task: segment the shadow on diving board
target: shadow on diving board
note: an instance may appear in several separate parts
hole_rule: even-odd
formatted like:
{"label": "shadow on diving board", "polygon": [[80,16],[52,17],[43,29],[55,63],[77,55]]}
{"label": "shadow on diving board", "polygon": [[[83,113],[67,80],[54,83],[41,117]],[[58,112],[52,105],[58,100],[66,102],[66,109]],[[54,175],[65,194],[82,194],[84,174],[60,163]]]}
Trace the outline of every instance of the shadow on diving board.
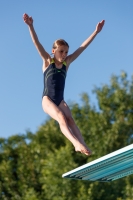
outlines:
{"label": "shadow on diving board", "polygon": [[95,181],[106,182],[113,181],[120,178],[133,174],[133,144],[130,145],[125,147],[107,155],[93,161],[89,163],[70,171],[62,175],[63,178],[75,179],[80,180],[84,180]]}

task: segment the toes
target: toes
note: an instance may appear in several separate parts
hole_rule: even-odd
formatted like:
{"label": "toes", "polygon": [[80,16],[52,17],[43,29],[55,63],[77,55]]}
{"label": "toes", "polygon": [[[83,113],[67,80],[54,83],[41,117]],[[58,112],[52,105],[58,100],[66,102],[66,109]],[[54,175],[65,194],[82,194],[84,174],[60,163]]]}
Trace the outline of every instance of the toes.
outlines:
{"label": "toes", "polygon": [[88,156],[92,154],[92,152],[88,150],[81,150],[75,149],[76,152],[79,152],[83,154],[88,155]]}
{"label": "toes", "polygon": [[89,150],[85,150],[83,151],[85,155],[91,155],[93,153]]}

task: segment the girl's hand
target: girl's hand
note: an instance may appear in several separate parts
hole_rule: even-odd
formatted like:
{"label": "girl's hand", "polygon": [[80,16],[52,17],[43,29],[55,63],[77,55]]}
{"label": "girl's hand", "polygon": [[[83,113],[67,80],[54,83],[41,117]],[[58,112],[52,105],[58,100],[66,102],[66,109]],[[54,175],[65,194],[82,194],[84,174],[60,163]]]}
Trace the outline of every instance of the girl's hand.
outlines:
{"label": "girl's hand", "polygon": [[31,16],[30,18],[26,13],[24,14],[23,15],[23,19],[26,24],[30,26],[31,25],[33,24],[33,20]]}
{"label": "girl's hand", "polygon": [[103,20],[97,24],[96,28],[96,32],[99,33],[102,29],[104,25],[105,21],[106,20]]}

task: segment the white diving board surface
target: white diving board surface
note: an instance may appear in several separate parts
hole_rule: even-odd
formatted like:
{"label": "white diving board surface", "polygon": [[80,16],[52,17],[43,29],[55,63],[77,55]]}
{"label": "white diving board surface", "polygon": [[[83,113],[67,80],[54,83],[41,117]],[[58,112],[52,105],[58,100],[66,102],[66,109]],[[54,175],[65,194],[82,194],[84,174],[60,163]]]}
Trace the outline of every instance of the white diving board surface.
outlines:
{"label": "white diving board surface", "polygon": [[133,144],[132,144],[106,155],[87,164],[81,166],[62,175],[63,178],[82,180],[96,181],[105,182],[113,181],[120,178],[133,174]]}

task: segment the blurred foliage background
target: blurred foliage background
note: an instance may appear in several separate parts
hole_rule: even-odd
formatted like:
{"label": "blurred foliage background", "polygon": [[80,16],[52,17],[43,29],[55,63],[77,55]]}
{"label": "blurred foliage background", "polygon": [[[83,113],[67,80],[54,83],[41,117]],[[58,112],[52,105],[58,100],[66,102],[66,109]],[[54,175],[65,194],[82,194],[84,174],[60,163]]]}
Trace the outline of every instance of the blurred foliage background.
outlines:
{"label": "blurred foliage background", "polygon": [[107,154],[133,143],[133,76],[129,81],[126,73],[122,72],[120,76],[112,76],[111,78],[110,85],[104,85],[94,89],[94,92],[98,101],[98,109],[90,104],[89,97],[86,93],[82,94],[82,105],[76,104],[69,105],[73,116],[87,144],[93,152],[92,156],[88,157],[74,151],[74,147],[72,145],[62,134],[57,122],[50,118],[43,124],[42,124],[35,134],[28,131],[24,134],[11,136],[8,139],[0,138],[0,199],[3,200],[133,200],[133,175],[108,183],[95,182],[71,180],[62,178],[62,174]]}

